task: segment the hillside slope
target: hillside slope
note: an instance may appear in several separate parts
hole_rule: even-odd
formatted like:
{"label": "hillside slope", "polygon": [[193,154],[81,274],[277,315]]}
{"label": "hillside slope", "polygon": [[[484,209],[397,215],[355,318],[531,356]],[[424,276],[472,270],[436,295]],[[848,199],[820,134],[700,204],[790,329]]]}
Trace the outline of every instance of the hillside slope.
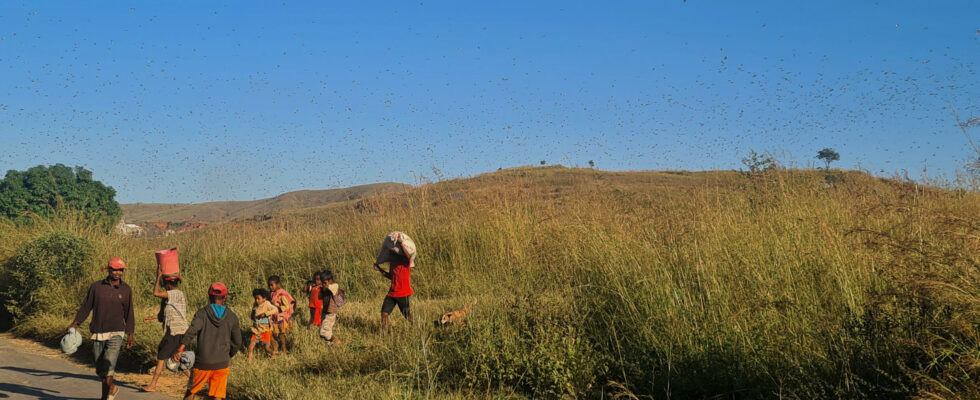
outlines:
{"label": "hillside slope", "polygon": [[250,218],[275,212],[307,208],[356,199],[371,195],[406,190],[412,186],[405,184],[388,182],[356,186],[347,188],[322,190],[306,190],[290,192],[275,197],[250,201],[232,201],[185,204],[138,203],[121,205],[125,222],[130,223],[155,222],[180,222],[215,223],[224,222],[242,218]]}
{"label": "hillside slope", "polygon": [[[156,269],[154,250],[177,247],[189,309],[206,305],[208,284],[223,281],[233,294],[227,304],[239,315],[248,315],[253,301],[248,294],[275,274],[305,308],[304,286],[315,271],[330,270],[349,296],[335,327],[341,345],[327,348],[308,324],[307,310],[298,310],[289,356],[233,366],[229,398],[270,399],[299,398],[309,393],[344,393],[347,397],[379,399],[429,398],[433,399],[706,398],[979,399],[980,347],[980,215],[980,193],[946,190],[840,170],[774,170],[763,173],[658,171],[616,172],[548,166],[514,168],[316,207],[277,212],[267,219],[226,223],[171,236],[108,235],[76,222],[57,220],[49,226],[0,226],[0,266],[39,233],[54,230],[76,231],[93,243],[97,261],[119,256],[127,262],[126,280],[134,287],[138,315],[154,315],[160,302],[151,295]],[[394,229],[410,233],[418,245],[417,267],[411,271],[413,325],[395,313],[390,334],[381,333],[378,309],[391,283],[372,267],[383,236]],[[47,280],[31,295],[48,300],[41,312],[16,323],[15,333],[56,343],[90,282],[105,276],[93,267],[82,280]],[[137,324],[136,346],[125,356],[145,370],[155,362],[159,325]],[[471,306],[471,312],[459,326],[434,326],[442,314]]]}

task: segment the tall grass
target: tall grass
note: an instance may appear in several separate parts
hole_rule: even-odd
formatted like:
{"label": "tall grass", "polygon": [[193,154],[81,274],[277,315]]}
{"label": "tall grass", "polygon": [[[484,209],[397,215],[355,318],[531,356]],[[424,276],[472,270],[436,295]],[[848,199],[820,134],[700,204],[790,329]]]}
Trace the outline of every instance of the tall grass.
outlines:
{"label": "tall grass", "polygon": [[[104,235],[76,224],[67,227],[93,240],[101,260],[120,255],[130,267],[125,279],[139,291],[140,316],[153,314],[156,306],[150,294],[155,267],[152,250],[178,246],[190,308],[204,305],[207,285],[219,279],[233,290],[232,307],[240,316],[248,315],[251,288],[263,286],[266,275],[278,274],[303,305],[299,289],[314,271],[330,267],[347,289],[351,303],[341,310],[337,333],[343,345],[326,348],[308,328],[291,335],[292,353],[270,360],[260,357],[250,366],[240,357],[234,362],[230,393],[234,398],[283,399],[307,397],[312,390],[329,398],[585,398],[647,396],[654,398],[972,398],[980,394],[972,379],[978,360],[977,314],[980,242],[980,195],[941,190],[843,172],[777,171],[751,175],[728,172],[616,173],[548,167],[506,170],[473,178],[425,185],[406,193],[380,195],[331,206],[283,214],[264,222],[222,226],[161,238],[127,238]],[[387,335],[380,334],[378,311],[388,283],[370,268],[382,236],[394,229],[409,232],[420,244],[419,266],[413,273],[415,325],[393,316],[396,327]],[[42,315],[18,324],[16,332],[45,339],[55,339],[74,311],[66,305],[59,315]],[[127,356],[149,366],[159,335],[158,325],[140,324],[137,349]],[[0,256],[8,257],[16,246],[52,226],[29,229],[4,227]],[[470,304],[479,299],[465,325],[435,329],[431,322],[444,312]],[[89,280],[102,277],[94,265]]]}

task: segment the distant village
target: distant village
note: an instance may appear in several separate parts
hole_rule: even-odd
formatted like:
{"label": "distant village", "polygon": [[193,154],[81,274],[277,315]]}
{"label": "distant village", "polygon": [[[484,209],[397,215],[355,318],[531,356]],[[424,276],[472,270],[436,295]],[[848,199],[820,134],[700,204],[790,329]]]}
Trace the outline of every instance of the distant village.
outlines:
{"label": "distant village", "polygon": [[128,223],[122,221],[114,227],[117,233],[130,236],[167,236],[178,233],[190,231],[203,228],[208,224],[187,221],[177,222],[150,222]]}
{"label": "distant village", "polygon": [[[190,221],[196,217],[192,216],[186,220],[175,222],[147,222],[127,223],[123,220],[118,223],[115,227],[115,232],[119,234],[137,237],[150,236],[148,237],[166,236],[195,230],[205,228],[213,224]],[[246,218],[240,218],[233,220],[233,227],[238,228],[247,222],[257,222],[266,221],[272,219],[271,215],[261,214]]]}

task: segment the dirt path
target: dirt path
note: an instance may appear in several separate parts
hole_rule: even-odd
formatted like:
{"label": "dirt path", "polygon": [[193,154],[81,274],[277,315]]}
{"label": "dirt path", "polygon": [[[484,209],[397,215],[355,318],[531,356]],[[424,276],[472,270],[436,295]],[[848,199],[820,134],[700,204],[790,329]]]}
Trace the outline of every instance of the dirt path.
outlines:
{"label": "dirt path", "polygon": [[[45,347],[29,340],[19,339],[3,333],[0,337],[0,399],[100,399],[101,387],[92,367],[75,363],[59,351]],[[158,386],[167,386],[172,390],[172,394],[156,393],[141,393],[138,389],[139,385],[148,382],[149,378],[146,374],[117,373],[117,381],[120,385],[119,400],[139,399],[144,400],[170,400],[185,381],[166,376],[173,374],[165,373]]]}

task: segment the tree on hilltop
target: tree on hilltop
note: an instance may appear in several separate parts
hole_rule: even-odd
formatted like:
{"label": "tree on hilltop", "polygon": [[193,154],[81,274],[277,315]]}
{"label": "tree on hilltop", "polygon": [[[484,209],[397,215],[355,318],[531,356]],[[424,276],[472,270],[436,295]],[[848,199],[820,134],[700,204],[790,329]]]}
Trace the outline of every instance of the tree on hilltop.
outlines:
{"label": "tree on hilltop", "polygon": [[750,173],[758,173],[758,172],[771,170],[776,167],[776,163],[773,157],[767,154],[759,153],[750,148],[748,155],[740,161],[749,169]]}
{"label": "tree on hilltop", "polygon": [[831,162],[840,160],[840,154],[831,148],[825,148],[817,152],[816,158],[821,160],[825,162],[826,169],[829,169]]}
{"label": "tree on hilltop", "polygon": [[91,221],[102,224],[109,228],[118,222],[122,215],[121,208],[114,198],[116,193],[113,188],[93,179],[93,173],[82,167],[71,168],[60,163],[53,166],[38,165],[25,171],[9,170],[0,182],[0,217],[20,221],[31,215],[47,218],[53,217],[57,210],[71,210],[79,212]]}

